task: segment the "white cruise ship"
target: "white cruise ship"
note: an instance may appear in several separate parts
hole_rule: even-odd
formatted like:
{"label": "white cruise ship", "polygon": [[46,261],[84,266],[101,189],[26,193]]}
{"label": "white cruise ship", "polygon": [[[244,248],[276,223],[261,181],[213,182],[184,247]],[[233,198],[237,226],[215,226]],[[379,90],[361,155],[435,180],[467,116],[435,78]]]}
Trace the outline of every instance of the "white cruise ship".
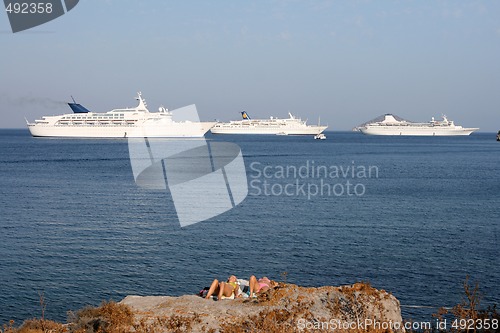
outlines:
{"label": "white cruise ship", "polygon": [[385,114],[383,120],[379,121],[373,121],[362,125],[356,128],[364,134],[371,135],[384,135],[419,136],[462,136],[469,135],[473,132],[480,128],[465,128],[459,125],[455,125],[453,121],[449,120],[444,115],[442,121],[436,121],[433,116],[431,121],[426,123],[421,123],[409,122],[391,114]]}
{"label": "white cruise ship", "polygon": [[289,112],[289,118],[283,118],[283,119],[271,117],[268,119],[251,119],[245,111],[241,112],[243,120],[235,121],[231,121],[228,123],[218,123],[210,129],[213,134],[263,134],[286,135],[316,135],[321,133],[329,126],[313,125],[307,125],[305,121],[295,117]]}
{"label": "white cruise ship", "polygon": [[[134,108],[115,109],[104,113],[95,113],[76,103],[68,103],[74,113],[54,116],[45,116],[33,123],[26,122],[33,137],[71,137],[94,138],[113,138],[146,137],[176,138],[183,137],[202,137],[217,122],[204,122],[184,120],[180,121],[173,120],[173,113],[160,106],[159,112],[152,113],[148,111],[146,103],[139,91],[137,98],[138,106]],[[192,119],[197,119],[197,113],[194,105],[185,108],[190,108],[191,115],[194,107],[194,115]],[[182,112],[180,108],[176,111]]]}

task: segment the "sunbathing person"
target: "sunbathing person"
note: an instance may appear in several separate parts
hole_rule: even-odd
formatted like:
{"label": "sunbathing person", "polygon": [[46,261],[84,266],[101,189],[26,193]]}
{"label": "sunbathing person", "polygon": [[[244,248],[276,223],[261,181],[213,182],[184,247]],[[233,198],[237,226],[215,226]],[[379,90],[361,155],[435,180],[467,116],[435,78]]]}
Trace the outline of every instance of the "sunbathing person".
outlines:
{"label": "sunbathing person", "polygon": [[253,274],[250,278],[249,283],[250,297],[251,297],[255,294],[267,291],[270,288],[275,286],[275,282],[271,281],[267,277],[263,277],[257,280],[257,279]]}
{"label": "sunbathing person", "polygon": [[235,297],[239,297],[238,292],[239,294],[239,287],[236,276],[231,275],[226,282],[220,282],[216,279],[214,279],[205,298],[209,299],[214,293],[218,295],[219,300],[226,298],[234,299]]}

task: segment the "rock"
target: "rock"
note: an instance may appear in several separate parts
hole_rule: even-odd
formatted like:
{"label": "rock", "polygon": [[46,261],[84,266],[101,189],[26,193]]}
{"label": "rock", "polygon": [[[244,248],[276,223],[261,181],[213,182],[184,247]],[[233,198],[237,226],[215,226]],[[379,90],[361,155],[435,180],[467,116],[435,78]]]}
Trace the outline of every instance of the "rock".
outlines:
{"label": "rock", "polygon": [[187,295],[179,297],[159,296],[128,296],[120,302],[130,307],[134,313],[137,328],[149,329],[158,332],[307,332],[357,331],[362,332],[404,332],[399,301],[392,295],[385,291],[376,289],[367,284],[361,283],[339,287],[328,286],[316,288],[301,287],[296,285],[280,283],[277,287],[259,295],[258,299],[241,298],[230,300],[212,301],[193,295]]}

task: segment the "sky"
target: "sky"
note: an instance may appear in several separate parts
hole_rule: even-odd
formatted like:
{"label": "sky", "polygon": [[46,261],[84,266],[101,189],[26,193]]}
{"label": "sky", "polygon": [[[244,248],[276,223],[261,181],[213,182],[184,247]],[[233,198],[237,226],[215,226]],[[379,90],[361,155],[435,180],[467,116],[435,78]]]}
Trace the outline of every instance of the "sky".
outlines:
{"label": "sky", "polygon": [[63,103],[71,101],[71,96],[92,111],[103,112],[116,108],[136,106],[135,94],[141,90],[151,112],[163,105],[170,110],[195,103],[201,119],[226,121],[240,119],[240,111],[246,110],[253,118],[286,117],[290,111],[311,123],[329,124],[329,130],[347,130],[387,112],[414,121],[427,121],[445,114],[457,124],[467,127],[480,127],[480,132],[500,131],[500,1],[388,1],[270,0],[249,1],[223,0],[212,1],[176,0],[81,0],[75,8],[55,20],[23,32],[13,34],[6,13],[0,13],[0,128],[24,128],[26,119],[32,121],[42,116],[68,113],[72,111]]}

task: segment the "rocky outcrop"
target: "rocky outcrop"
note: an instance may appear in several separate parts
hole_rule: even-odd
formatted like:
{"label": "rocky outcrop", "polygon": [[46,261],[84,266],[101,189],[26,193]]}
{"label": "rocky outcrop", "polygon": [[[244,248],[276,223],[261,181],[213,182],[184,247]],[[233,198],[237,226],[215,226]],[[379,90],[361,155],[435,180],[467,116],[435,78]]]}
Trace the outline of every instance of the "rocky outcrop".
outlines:
{"label": "rocky outcrop", "polygon": [[120,302],[133,310],[136,323],[135,327],[157,332],[255,332],[357,332],[404,332],[399,302],[394,296],[383,290],[377,290],[366,284],[361,283],[339,287],[328,286],[316,288],[301,287],[296,285],[280,283],[277,287],[260,294],[258,298],[240,298],[233,300],[223,300],[219,301],[207,300],[194,295],[187,295],[179,297],[159,296],[128,296]]}

